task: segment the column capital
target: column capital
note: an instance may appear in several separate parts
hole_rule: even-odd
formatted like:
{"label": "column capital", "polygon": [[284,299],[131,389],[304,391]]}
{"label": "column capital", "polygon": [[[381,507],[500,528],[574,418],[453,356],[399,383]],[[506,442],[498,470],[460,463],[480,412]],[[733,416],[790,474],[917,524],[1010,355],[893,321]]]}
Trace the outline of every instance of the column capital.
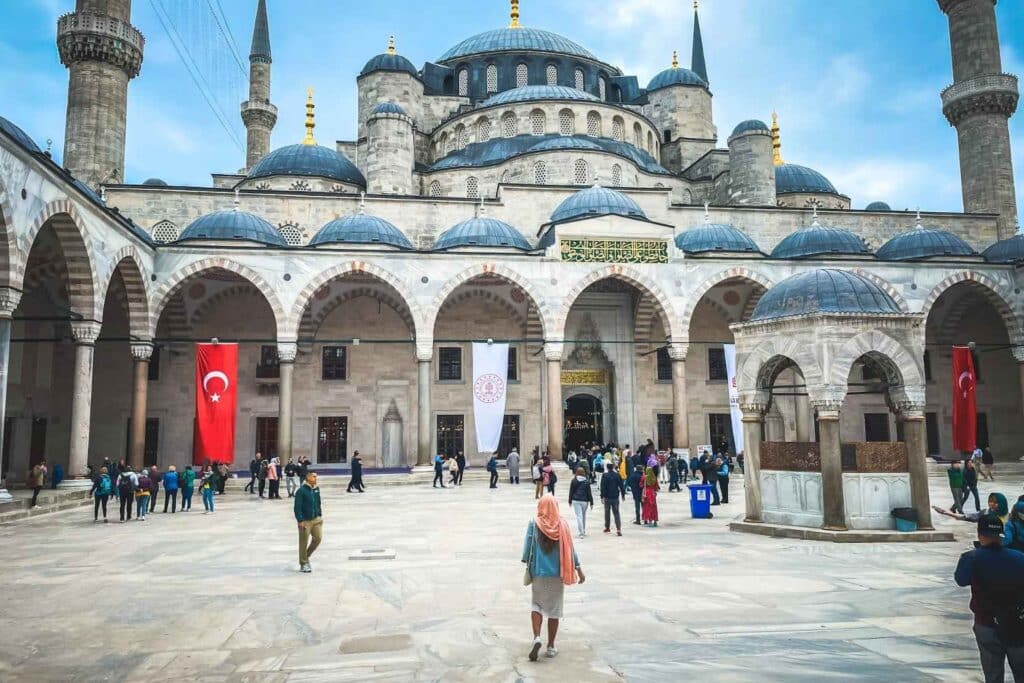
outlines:
{"label": "column capital", "polygon": [[564,351],[564,342],[560,339],[553,339],[551,340],[545,340],[543,345],[545,359],[549,361],[561,361]]}
{"label": "column capital", "polygon": [[151,358],[153,353],[154,347],[151,342],[140,342],[131,344],[130,349],[133,360],[148,362]]}
{"label": "column capital", "polygon": [[277,349],[278,359],[280,363],[294,363],[298,350],[298,346],[297,342],[279,342],[277,345]]}
{"label": "column capital", "polygon": [[770,396],[767,391],[759,390],[753,391],[744,391],[739,393],[739,404],[745,421],[749,417],[760,421],[767,410],[770,400]]}
{"label": "column capital", "polygon": [[898,403],[896,407],[898,411],[898,418],[904,421],[925,421],[925,406],[911,403]]}
{"label": "column capital", "polygon": [[810,402],[812,407],[816,410],[818,419],[821,420],[831,420],[836,421],[840,419],[841,402],[837,402],[832,400],[818,400]]}
{"label": "column capital", "polygon": [[20,302],[22,294],[21,292],[10,288],[0,289],[0,319],[7,319],[12,318],[14,310],[16,309]]}
{"label": "column capital", "polygon": [[70,324],[73,340],[78,344],[91,345],[95,343],[101,331],[101,323],[94,321],[72,321]]}
{"label": "column capital", "polygon": [[682,343],[675,342],[668,344],[667,351],[669,356],[672,361],[685,361],[688,354],[688,344]]}
{"label": "column capital", "polygon": [[434,346],[433,338],[429,339],[416,340],[415,352],[417,362],[429,362],[433,360]]}

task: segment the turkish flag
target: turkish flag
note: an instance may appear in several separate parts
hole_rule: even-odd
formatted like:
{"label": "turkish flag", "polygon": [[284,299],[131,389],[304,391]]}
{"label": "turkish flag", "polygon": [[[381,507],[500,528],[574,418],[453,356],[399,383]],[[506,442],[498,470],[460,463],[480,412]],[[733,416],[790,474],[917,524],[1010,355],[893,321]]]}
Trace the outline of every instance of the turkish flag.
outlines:
{"label": "turkish flag", "polygon": [[234,459],[235,426],[236,413],[238,345],[234,344],[196,344],[196,420],[193,464],[200,465],[209,462],[232,463]]}
{"label": "turkish flag", "polygon": [[953,353],[953,441],[954,449],[961,452],[972,452],[976,446],[976,429],[977,425],[976,408],[976,377],[971,350],[967,347],[953,346]]}

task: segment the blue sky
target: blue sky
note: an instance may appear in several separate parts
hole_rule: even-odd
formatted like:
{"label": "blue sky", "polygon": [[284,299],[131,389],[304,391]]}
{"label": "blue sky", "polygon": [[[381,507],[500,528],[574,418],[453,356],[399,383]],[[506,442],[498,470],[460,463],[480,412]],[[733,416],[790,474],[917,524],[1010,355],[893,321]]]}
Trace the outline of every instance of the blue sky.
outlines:
{"label": "blue sky", "polygon": [[[878,198],[898,209],[962,210],[955,133],[942,116],[938,92],[951,82],[947,22],[933,0],[702,0],[700,17],[721,144],[738,121],[754,117],[769,120],[772,109],[779,111],[785,160],[820,169],[860,208]],[[391,1],[386,3],[359,3],[348,0],[268,0],[274,58],[272,96],[281,113],[273,138],[274,148],[302,140],[306,86],[316,88],[318,142],[355,137],[356,76],[368,58],[384,50],[389,33],[397,36],[398,50],[419,66],[471,34],[508,24],[508,3],[504,0]],[[135,0],[133,22],[148,38],[142,75],[130,85],[126,180],[133,183],[155,175],[173,184],[209,184],[209,172],[236,172],[245,159],[205,105],[159,23],[150,0]],[[611,4],[583,0],[523,0],[522,24],[559,32],[644,82],[670,63],[673,48],[689,63],[693,4],[687,0],[617,0]],[[0,28],[0,114],[18,123],[41,144],[52,138],[55,157],[61,159],[67,77],[54,48],[56,18],[73,7],[73,0],[5,0],[5,20]],[[1024,1],[1003,0],[997,5],[1004,71],[1024,76]],[[243,57],[247,57],[256,0],[220,0]],[[1010,119],[1019,204],[1024,205],[1024,114]],[[232,125],[241,131],[236,104],[228,110]],[[205,0],[162,0],[165,4],[184,3],[205,7]]]}

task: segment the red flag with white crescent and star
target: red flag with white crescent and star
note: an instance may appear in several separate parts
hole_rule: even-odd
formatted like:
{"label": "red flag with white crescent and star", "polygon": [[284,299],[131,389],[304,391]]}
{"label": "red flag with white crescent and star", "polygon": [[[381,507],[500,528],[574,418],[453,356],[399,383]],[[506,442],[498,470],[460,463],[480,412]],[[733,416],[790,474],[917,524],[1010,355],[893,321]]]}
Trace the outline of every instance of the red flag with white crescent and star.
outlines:
{"label": "red flag with white crescent and star", "polygon": [[238,346],[234,344],[196,344],[196,433],[194,443],[193,464],[200,465],[210,462],[232,463],[234,459]]}
{"label": "red flag with white crescent and star", "polygon": [[976,448],[976,430],[977,426],[976,405],[976,377],[971,349],[963,346],[953,346],[953,353],[953,430],[953,446],[956,451],[971,452]]}

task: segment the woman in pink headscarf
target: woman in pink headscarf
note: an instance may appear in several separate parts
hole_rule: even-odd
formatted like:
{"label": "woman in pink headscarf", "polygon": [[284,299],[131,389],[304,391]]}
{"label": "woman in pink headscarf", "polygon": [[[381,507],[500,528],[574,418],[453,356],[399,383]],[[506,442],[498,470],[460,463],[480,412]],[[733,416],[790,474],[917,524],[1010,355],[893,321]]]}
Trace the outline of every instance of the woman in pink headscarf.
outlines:
{"label": "woman in pink headscarf", "polygon": [[573,546],[572,534],[569,525],[560,515],[557,500],[551,495],[544,495],[538,502],[536,518],[529,523],[524,544],[522,560],[528,567],[525,582],[532,586],[532,599],[531,616],[534,639],[529,656],[531,661],[537,661],[542,642],[540,635],[543,618],[548,618],[548,637],[546,655],[550,659],[556,656],[555,639],[563,609],[564,586],[585,582],[585,577]]}

